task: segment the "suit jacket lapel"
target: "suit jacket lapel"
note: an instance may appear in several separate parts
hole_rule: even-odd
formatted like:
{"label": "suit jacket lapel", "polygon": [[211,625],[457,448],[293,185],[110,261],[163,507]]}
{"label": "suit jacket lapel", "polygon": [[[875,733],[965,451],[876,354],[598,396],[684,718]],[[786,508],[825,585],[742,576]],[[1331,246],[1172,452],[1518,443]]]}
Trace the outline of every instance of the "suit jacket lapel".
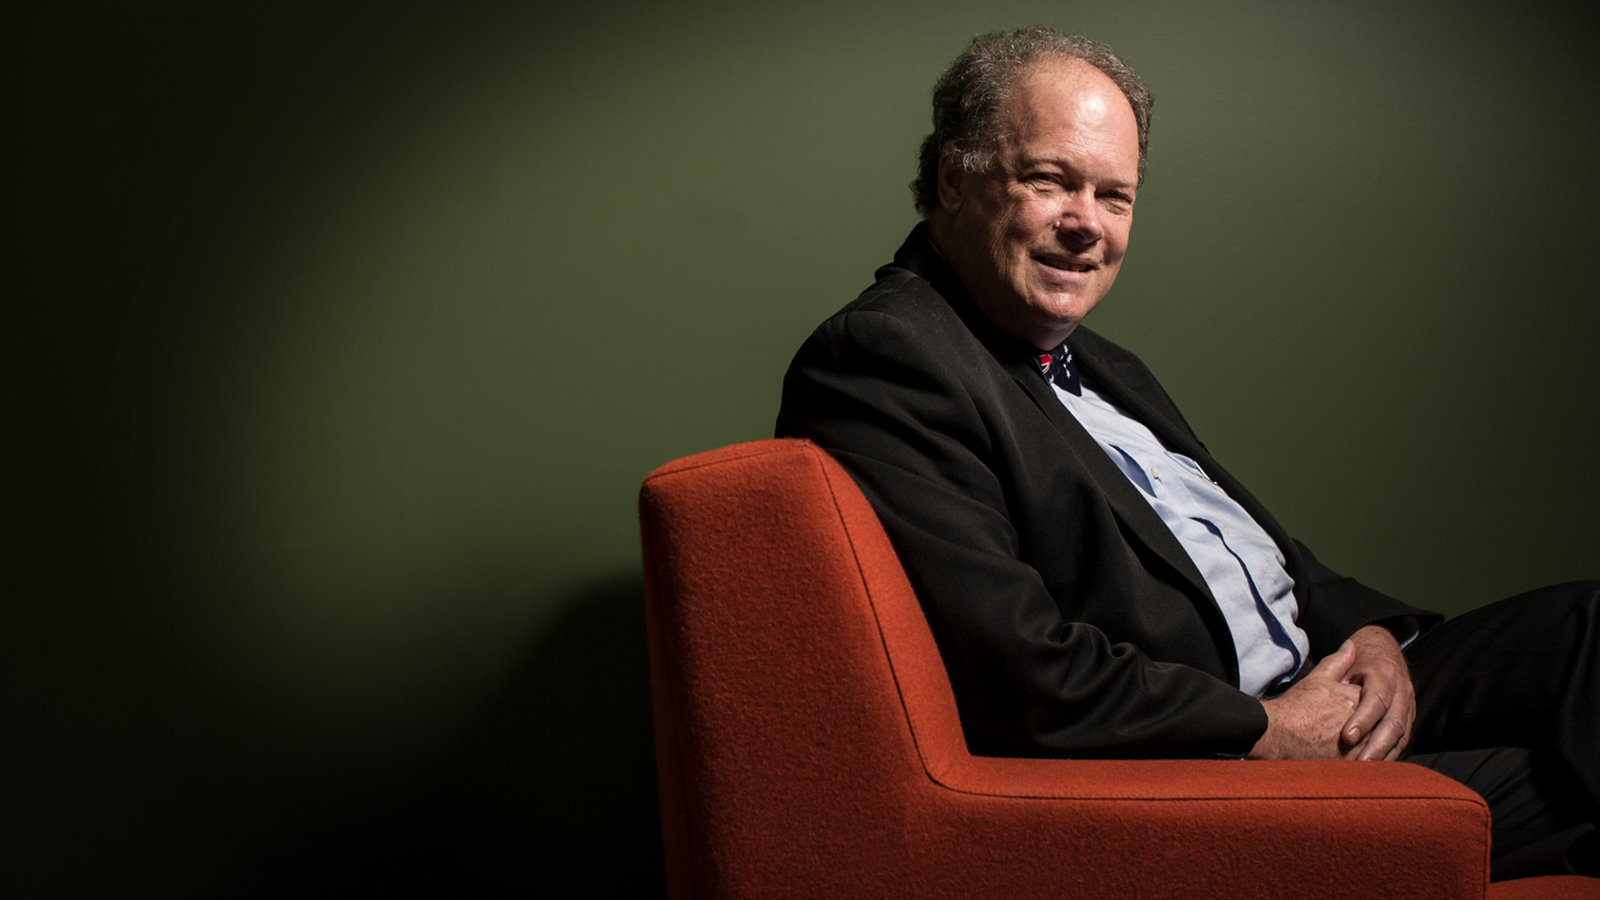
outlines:
{"label": "suit jacket lapel", "polygon": [[[1299,553],[1292,540],[1277,521],[1242,484],[1215,460],[1186,426],[1174,422],[1161,410],[1151,404],[1140,391],[1136,390],[1094,354],[1083,350],[1076,340],[1069,339],[1077,361],[1113,398],[1147,426],[1170,448],[1195,460],[1209,476],[1263,528],[1283,552],[1292,578],[1298,569]],[[1295,578],[1297,594],[1301,579]]]}
{"label": "suit jacket lapel", "polygon": [[1082,347],[1078,340],[1069,339],[1068,343],[1074,354],[1075,361],[1120,404],[1146,425],[1171,449],[1195,458],[1209,458],[1208,452],[1187,430],[1170,421],[1167,416],[1150,404],[1136,387],[1125,382],[1122,377],[1096,355]]}
{"label": "suit jacket lapel", "polygon": [[[1069,451],[1080,460],[1114,511],[1130,530],[1189,582],[1220,611],[1207,583],[1182,545],[1138,490],[1112,461],[1098,443],[1056,397],[1053,388],[1040,377],[1031,360],[1022,358],[1003,364],[1021,389],[1054,425]],[[1101,371],[1093,368],[1092,373],[1098,380]]]}

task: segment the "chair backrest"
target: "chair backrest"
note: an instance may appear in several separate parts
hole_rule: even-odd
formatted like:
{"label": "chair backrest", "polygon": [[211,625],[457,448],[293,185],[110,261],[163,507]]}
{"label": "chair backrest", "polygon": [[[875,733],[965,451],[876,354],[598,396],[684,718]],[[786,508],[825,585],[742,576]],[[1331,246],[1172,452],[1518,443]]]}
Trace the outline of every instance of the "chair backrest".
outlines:
{"label": "chair backrest", "polygon": [[701,454],[664,466],[646,479],[641,496],[648,623],[669,887],[675,896],[794,894],[796,882],[829,861],[870,871],[874,854],[905,855],[896,838],[929,782],[929,767],[939,768],[967,753],[947,675],[914,594],[874,512],[848,475],[820,449],[804,441],[768,440]]}

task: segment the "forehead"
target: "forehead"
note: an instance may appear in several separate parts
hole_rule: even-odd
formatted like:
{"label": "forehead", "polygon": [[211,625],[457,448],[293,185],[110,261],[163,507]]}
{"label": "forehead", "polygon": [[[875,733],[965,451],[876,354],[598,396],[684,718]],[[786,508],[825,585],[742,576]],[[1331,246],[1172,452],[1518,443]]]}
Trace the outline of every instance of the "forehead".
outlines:
{"label": "forehead", "polygon": [[1023,152],[1047,151],[1054,145],[1067,145],[1093,150],[1108,161],[1125,162],[1136,169],[1138,152],[1137,123],[1128,100],[1110,78],[1091,65],[1075,58],[1057,58],[1036,63],[1020,80],[1008,103],[1008,142]]}

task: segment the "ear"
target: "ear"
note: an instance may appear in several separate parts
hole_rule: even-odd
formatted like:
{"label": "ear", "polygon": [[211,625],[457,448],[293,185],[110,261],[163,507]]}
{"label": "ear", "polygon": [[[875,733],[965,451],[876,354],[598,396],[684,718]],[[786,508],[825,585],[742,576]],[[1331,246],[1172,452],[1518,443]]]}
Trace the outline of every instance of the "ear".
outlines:
{"label": "ear", "polygon": [[941,157],[938,169],[937,184],[940,209],[949,214],[957,213],[961,205],[965,180],[968,174],[961,166],[955,154],[947,153]]}

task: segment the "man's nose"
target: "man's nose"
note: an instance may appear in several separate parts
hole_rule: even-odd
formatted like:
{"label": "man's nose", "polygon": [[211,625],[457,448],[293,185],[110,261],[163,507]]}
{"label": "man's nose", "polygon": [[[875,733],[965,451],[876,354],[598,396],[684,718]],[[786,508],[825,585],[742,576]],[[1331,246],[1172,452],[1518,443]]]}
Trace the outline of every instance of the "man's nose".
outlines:
{"label": "man's nose", "polygon": [[1064,201],[1055,225],[1057,231],[1072,240],[1085,244],[1095,243],[1103,237],[1104,231],[1099,216],[1100,211],[1092,191],[1086,190],[1079,190],[1071,193]]}

